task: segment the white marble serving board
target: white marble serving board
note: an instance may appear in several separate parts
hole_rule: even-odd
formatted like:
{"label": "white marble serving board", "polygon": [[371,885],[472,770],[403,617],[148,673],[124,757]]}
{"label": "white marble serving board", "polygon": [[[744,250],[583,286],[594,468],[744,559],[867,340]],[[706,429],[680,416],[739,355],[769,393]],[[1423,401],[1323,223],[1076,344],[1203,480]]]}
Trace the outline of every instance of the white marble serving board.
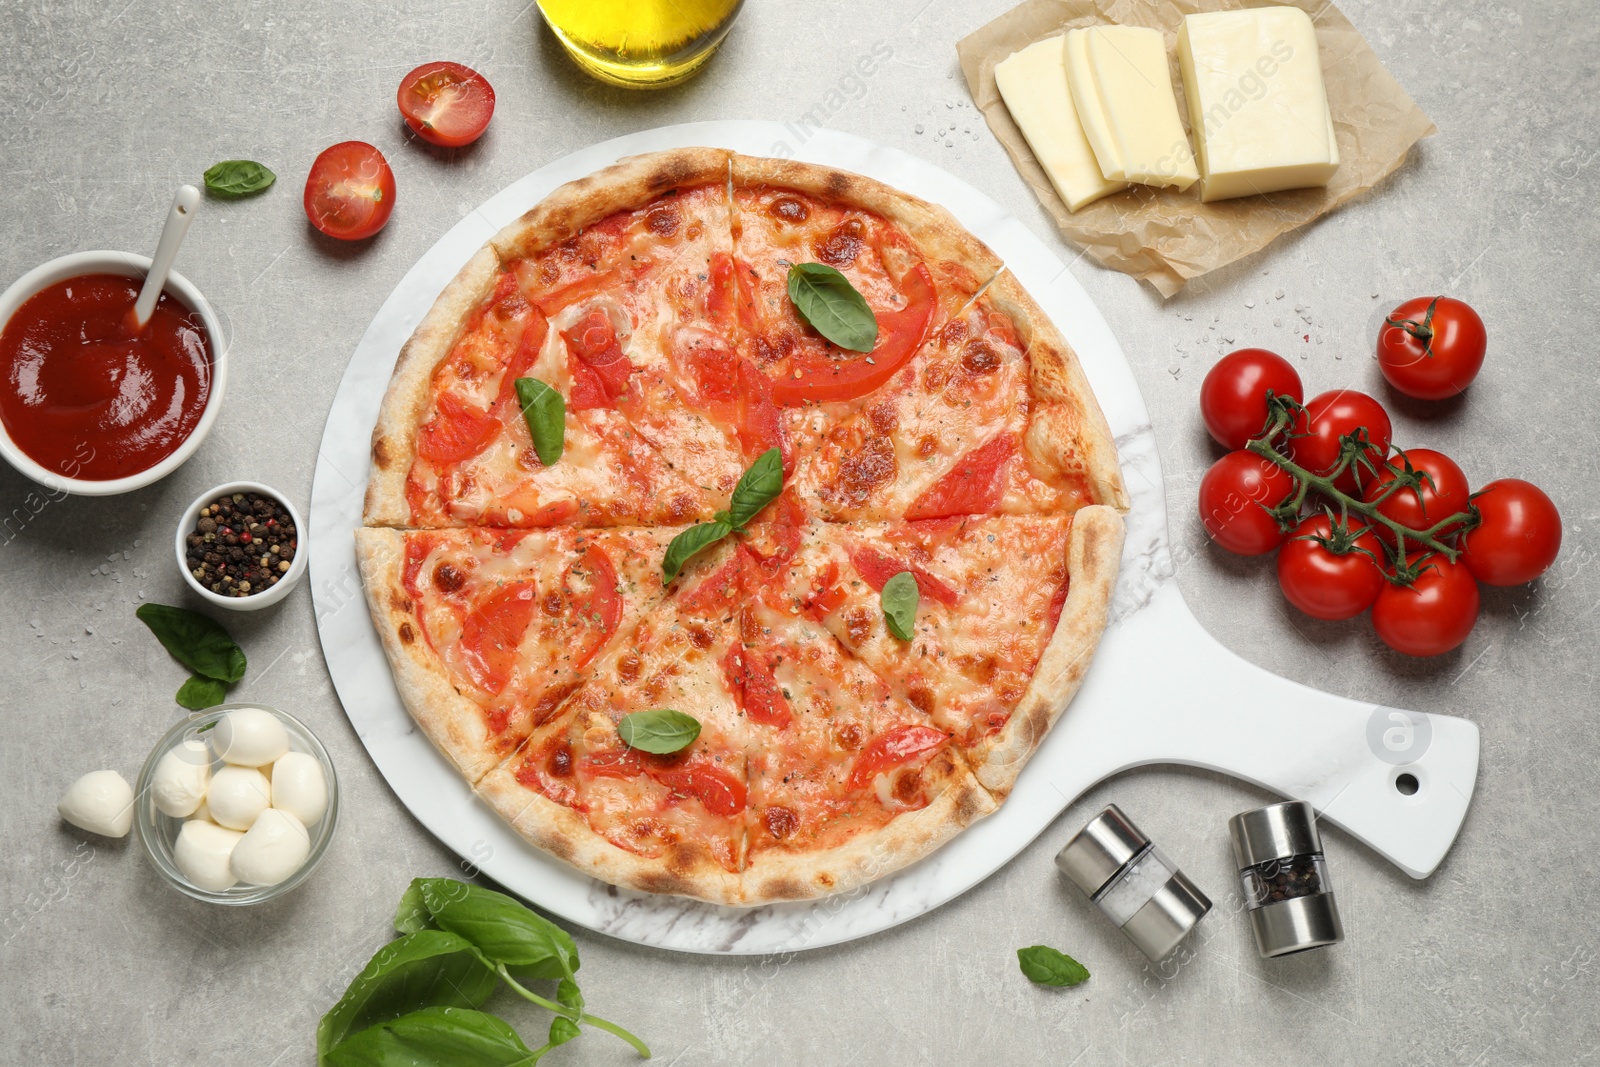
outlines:
{"label": "white marble serving board", "polygon": [[[1056,322],[1077,352],[1115,434],[1133,507],[1111,621],[1084,686],[1024,771],[1001,809],[922,861],[853,893],[811,902],[736,909],[625,891],[591,879],[525,843],[482,803],[418,730],[402,706],[364,603],[354,558],[352,532],[359,526],[368,465],[369,435],[399,350],[446,283],[488,237],[561,184],[635,153],[695,145],[721,146],[755,155],[778,155],[799,138],[777,122],[717,121],[655,129],[607,141],[549,164],[503,190],[455,226],[410,271],[385,303],[355,351],[333,403],[319,454],[311,505],[310,569],[319,630],[333,682],[366,749],[403,803],[438,838],[491,878],[563,918],[605,934],[661,948],[710,953],[779,953],[821,947],[872,934],[939,907],[1003,866],[1092,784],[1127,767],[1177,762],[1221,771],[1313,803],[1329,819],[1417,878],[1432,873],[1454,839],[1475,787],[1479,732],[1463,719],[1392,711],[1310,690],[1248,664],[1212,640],[1189,613],[1173,579],[1160,467],[1148,414],[1126,360],[1101,314],[1051,250],[986,196],[926,161],[854,136],[811,130],[794,155],[865,174],[944,206],[995,251]],[[1417,780],[1416,793],[1402,796],[1394,781],[1404,774]]]}

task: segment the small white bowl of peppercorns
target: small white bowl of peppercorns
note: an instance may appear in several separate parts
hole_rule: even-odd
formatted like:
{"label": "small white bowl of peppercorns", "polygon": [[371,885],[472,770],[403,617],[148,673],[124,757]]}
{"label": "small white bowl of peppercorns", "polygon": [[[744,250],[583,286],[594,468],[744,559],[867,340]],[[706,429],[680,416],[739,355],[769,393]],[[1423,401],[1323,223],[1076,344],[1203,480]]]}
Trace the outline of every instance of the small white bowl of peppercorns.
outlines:
{"label": "small white bowl of peppercorns", "polygon": [[279,492],[261,483],[238,481],[218,486],[196,499],[185,512],[177,530],[176,549],[179,565],[189,586],[207,602],[229,610],[248,611],[262,609],[283,599],[306,571],[308,557],[302,541],[303,522],[297,510]]}

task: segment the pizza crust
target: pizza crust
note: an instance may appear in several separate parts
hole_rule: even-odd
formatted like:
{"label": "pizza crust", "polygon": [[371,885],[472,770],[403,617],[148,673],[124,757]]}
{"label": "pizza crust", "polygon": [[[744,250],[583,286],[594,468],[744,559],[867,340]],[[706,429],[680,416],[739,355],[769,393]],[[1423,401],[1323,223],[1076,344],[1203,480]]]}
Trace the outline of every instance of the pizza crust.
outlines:
{"label": "pizza crust", "polygon": [[371,464],[363,518],[364,526],[407,527],[412,519],[406,496],[406,483],[415,458],[415,433],[428,406],[433,370],[451,351],[478,307],[492,294],[501,272],[499,261],[491,248],[480,249],[445,288],[402,349],[381,406],[372,437]]}
{"label": "pizza crust", "polygon": [[968,749],[966,754],[978,781],[1000,802],[1008,795],[1019,773],[1072,699],[1087,672],[1106,623],[1109,606],[1120,563],[1124,526],[1120,513],[1109,506],[1092,505],[1076,512],[1067,544],[1068,594],[1055,630],[1040,659],[1031,682],[1002,730]]}
{"label": "pizza crust", "polygon": [[405,534],[393,529],[366,528],[355,531],[356,555],[372,619],[380,637],[401,699],[418,726],[471,784],[492,769],[501,757],[493,753],[482,709],[450,684],[446,667],[417,628],[411,602],[402,581],[405,553]]}
{"label": "pizza crust", "polygon": [[518,757],[513,755],[477,782],[475,792],[528,842],[590,876],[614,885],[649,893],[683,896],[725,905],[742,904],[740,875],[727,871],[707,851],[685,844],[662,859],[641,856],[616,846],[593,830],[579,813],[521,785],[510,768]]}
{"label": "pizza crust", "polygon": [[1030,383],[1035,403],[1024,442],[1030,456],[1062,474],[1082,474],[1091,485],[1094,501],[1126,512],[1130,504],[1122,481],[1116,448],[1110,429],[1073,350],[1049,318],[1007,269],[996,277],[983,295],[1017,324],[1030,364]]}

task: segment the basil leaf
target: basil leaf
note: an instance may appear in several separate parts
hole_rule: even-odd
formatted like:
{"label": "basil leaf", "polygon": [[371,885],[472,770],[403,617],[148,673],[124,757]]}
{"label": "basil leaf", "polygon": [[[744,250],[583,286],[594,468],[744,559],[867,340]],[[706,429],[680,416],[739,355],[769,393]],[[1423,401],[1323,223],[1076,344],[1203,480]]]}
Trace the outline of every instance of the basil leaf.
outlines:
{"label": "basil leaf", "polygon": [[1087,980],[1091,973],[1073,958],[1049,946],[1036,945],[1017,950],[1020,969],[1029,980],[1038,984],[1053,986],[1075,986]]}
{"label": "basil leaf", "polygon": [[204,183],[209,193],[225,199],[236,199],[262,192],[275,182],[275,174],[262,164],[247,160],[225,160],[214,165],[203,172]]}
{"label": "basil leaf", "polygon": [[152,632],[172,656],[195,673],[221,682],[234,683],[242,678],[246,669],[246,657],[239,647],[221,626],[206,616],[181,608],[146,602],[137,609],[136,615]]}
{"label": "basil leaf", "polygon": [[[552,1018],[548,1034],[548,1048],[554,1048],[580,1035],[580,1029],[577,1023],[563,1016],[557,1015]],[[560,1004],[581,1014],[585,1005],[584,1000],[577,984],[570,979],[563,978],[558,985],[556,1000]]]}
{"label": "basil leaf", "polygon": [[579,967],[577,948],[566,932],[507,895],[451,879],[419,879],[418,884],[421,898],[436,923],[444,930],[454,933],[470,942],[491,961],[513,967],[527,967],[554,962],[562,976],[570,978]]}
{"label": "basil leaf", "polygon": [[618,726],[618,733],[625,744],[632,748],[654,754],[667,754],[679,751],[693,742],[701,732],[701,723],[688,714],[672,709],[659,709],[631,713],[623,717]]}
{"label": "basil leaf", "polygon": [[552,466],[560,460],[564,448],[565,403],[561,393],[537,379],[524,377],[515,379],[514,385],[524,417],[540,462],[547,467]]}
{"label": "basil leaf", "polygon": [[535,1062],[535,1055],[506,1022],[491,1014],[455,1007],[428,1007],[363,1030],[332,1050],[323,1061],[331,1067],[509,1067]]}
{"label": "basil leaf", "polygon": [[780,449],[774,447],[762,454],[741,477],[732,494],[726,521],[735,529],[741,529],[765,507],[780,495],[783,487],[783,469]]}
{"label": "basil leaf", "polygon": [[878,336],[878,324],[865,299],[839,270],[818,263],[791,264],[787,278],[788,295],[806,321],[825,338],[842,348],[858,352],[871,352]]}
{"label": "basil leaf", "polygon": [[323,1016],[318,1027],[318,1053],[324,1057],[356,1032],[427,1007],[474,1007],[485,1002],[500,981],[464,938],[442,931],[424,929],[389,943],[376,953],[333,1008]]}
{"label": "basil leaf", "polygon": [[667,584],[673,581],[690,558],[704,549],[722,540],[732,532],[733,528],[727,521],[718,520],[710,523],[703,523],[692,526],[673,538],[663,558],[662,567],[663,583]]}
{"label": "basil leaf", "polygon": [[908,571],[903,571],[893,576],[885,582],[880,594],[880,601],[889,631],[897,638],[903,641],[913,640],[915,622],[920,596],[915,577]]}
{"label": "basil leaf", "polygon": [[427,929],[437,929],[422,898],[420,885],[421,879],[413,879],[403,894],[394,919],[395,929],[402,934],[410,934]]}
{"label": "basil leaf", "polygon": [[551,1022],[548,1035],[548,1048],[554,1048],[580,1035],[580,1029],[577,1024],[563,1016],[553,1016]]}
{"label": "basil leaf", "polygon": [[225,702],[226,698],[226,686],[223,682],[197,675],[192,675],[176,692],[175,700],[181,706],[192,711],[201,711]]}

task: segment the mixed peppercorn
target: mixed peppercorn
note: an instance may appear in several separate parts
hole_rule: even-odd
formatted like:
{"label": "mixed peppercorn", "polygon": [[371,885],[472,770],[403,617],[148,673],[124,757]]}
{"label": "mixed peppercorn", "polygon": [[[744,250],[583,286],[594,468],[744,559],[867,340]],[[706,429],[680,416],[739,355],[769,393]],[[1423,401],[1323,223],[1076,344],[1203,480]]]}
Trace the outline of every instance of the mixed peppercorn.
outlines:
{"label": "mixed peppercorn", "polygon": [[205,588],[222,596],[243,597],[267,590],[278,583],[290,570],[297,548],[297,531],[287,507],[273,498],[254,493],[237,493],[220,497],[201,509],[194,529],[186,538],[189,573]]}
{"label": "mixed peppercorn", "polygon": [[1302,855],[1265,862],[1247,870],[1247,886],[1253,890],[1258,906],[1325,892],[1316,855]]}

